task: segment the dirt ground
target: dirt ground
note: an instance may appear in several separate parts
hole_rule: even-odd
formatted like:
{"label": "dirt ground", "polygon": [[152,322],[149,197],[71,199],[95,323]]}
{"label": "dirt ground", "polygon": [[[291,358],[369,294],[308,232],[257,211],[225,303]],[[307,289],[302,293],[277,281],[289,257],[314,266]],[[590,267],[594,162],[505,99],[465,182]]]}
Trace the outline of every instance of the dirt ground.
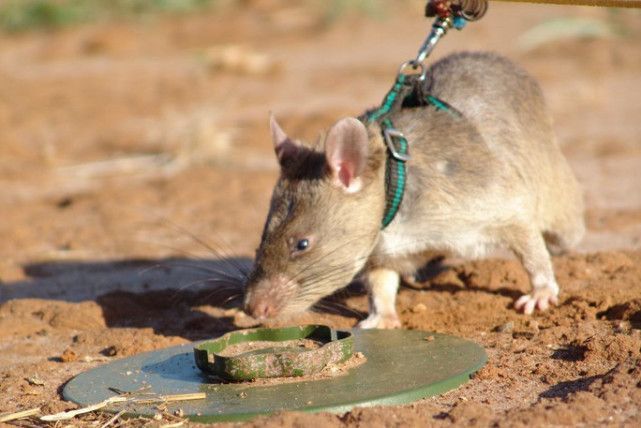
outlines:
{"label": "dirt ground", "polygon": [[[126,23],[100,23],[56,31],[0,36],[0,413],[40,406],[48,413],[75,407],[59,396],[64,383],[80,372],[113,359],[221,334],[242,325],[237,309],[241,291],[228,276],[247,266],[256,247],[277,171],[268,134],[268,111],[274,111],[291,134],[310,139],[343,115],[355,115],[381,101],[400,62],[412,58],[430,23],[421,17],[421,1],[385,2],[367,14],[356,8],[334,21],[303,1],[242,1],[243,6],[194,15]],[[398,407],[357,409],[343,415],[285,413],[250,421],[246,426],[372,426],[429,425],[568,426],[641,426],[641,19],[639,11],[624,11],[492,3],[487,17],[462,31],[449,34],[437,49],[434,58],[459,49],[491,49],[513,58],[539,79],[552,109],[560,142],[586,192],[588,234],[576,252],[553,259],[562,292],[560,306],[528,318],[511,309],[514,299],[529,288],[524,270],[515,260],[498,258],[453,264],[415,287],[403,287],[397,303],[404,327],[456,334],[484,345],[490,361],[468,384],[446,394]],[[290,322],[322,322],[349,328],[364,316],[368,305],[360,287],[356,286]],[[566,19],[566,28],[589,22],[594,37],[567,34],[552,25],[558,17]],[[75,424],[92,425],[92,416],[75,420]]]}

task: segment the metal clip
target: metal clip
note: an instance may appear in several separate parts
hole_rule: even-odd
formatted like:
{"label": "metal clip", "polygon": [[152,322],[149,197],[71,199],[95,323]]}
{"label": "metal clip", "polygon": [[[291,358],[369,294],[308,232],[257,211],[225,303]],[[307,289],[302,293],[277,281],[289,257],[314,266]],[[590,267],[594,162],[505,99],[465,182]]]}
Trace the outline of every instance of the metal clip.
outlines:
{"label": "metal clip", "polygon": [[408,154],[402,154],[397,151],[392,138],[399,138],[406,139],[403,133],[395,129],[391,128],[386,128],[383,132],[385,141],[391,153],[394,158],[400,161],[405,162],[409,161],[412,157]]}
{"label": "metal clip", "polygon": [[453,19],[449,18],[437,18],[434,23],[430,32],[419,49],[418,53],[414,61],[418,63],[423,63],[426,58],[427,58],[441,38],[442,38],[453,25]]}

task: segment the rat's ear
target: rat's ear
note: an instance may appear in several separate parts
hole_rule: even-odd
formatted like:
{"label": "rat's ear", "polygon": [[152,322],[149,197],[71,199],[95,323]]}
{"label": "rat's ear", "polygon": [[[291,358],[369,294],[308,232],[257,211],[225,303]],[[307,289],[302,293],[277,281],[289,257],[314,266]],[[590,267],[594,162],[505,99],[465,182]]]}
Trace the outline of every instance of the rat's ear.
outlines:
{"label": "rat's ear", "polygon": [[294,157],[298,154],[300,147],[297,143],[289,138],[277,122],[275,117],[272,112],[270,115],[270,125],[274,147],[276,155],[281,166],[288,160]]}
{"label": "rat's ear", "polygon": [[363,186],[362,177],[367,163],[368,153],[368,136],[367,131],[363,123],[357,119],[349,117],[340,120],[332,127],[327,136],[325,143],[325,147],[326,159],[335,183],[340,186],[348,193],[354,193],[359,191]]}

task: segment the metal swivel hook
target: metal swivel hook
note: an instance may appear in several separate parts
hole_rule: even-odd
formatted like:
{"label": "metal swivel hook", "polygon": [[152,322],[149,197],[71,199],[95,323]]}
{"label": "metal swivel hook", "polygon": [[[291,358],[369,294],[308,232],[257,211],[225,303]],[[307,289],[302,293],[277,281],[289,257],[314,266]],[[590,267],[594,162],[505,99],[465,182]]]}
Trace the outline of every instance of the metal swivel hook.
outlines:
{"label": "metal swivel hook", "polygon": [[425,13],[427,17],[437,17],[428,36],[420,47],[416,58],[405,63],[401,67],[401,72],[407,69],[407,65],[411,65],[414,70],[421,69],[420,81],[425,78],[426,68],[423,64],[425,60],[431,53],[438,42],[447,32],[451,28],[462,29],[467,21],[474,21],[479,19],[486,13],[488,6],[488,0],[431,0],[427,3]]}

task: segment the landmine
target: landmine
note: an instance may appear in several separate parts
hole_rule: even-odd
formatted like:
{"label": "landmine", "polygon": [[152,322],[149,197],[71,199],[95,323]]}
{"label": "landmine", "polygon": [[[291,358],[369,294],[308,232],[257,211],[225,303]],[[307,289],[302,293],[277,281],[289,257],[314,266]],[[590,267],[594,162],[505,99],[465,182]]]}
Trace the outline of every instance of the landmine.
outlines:
{"label": "landmine", "polygon": [[[64,398],[83,406],[99,402],[114,396],[114,391],[134,392],[139,391],[163,395],[195,393],[206,393],[206,399],[166,404],[167,412],[179,412],[194,421],[209,422],[244,420],[281,411],[327,412],[342,413],[360,406],[391,405],[403,404],[451,390],[464,383],[487,362],[487,356],[483,348],[470,341],[452,336],[416,330],[367,330],[355,329],[350,331],[353,342],[353,355],[364,355],[364,361],[337,376],[310,375],[293,382],[268,379],[241,382],[216,379],[199,369],[194,360],[194,348],[202,344],[188,344],[142,354],[112,362],[78,375],[67,384],[63,391]],[[123,405],[116,403],[105,410],[116,413],[125,409],[125,415],[138,415],[153,416],[158,410],[151,404]]]}

